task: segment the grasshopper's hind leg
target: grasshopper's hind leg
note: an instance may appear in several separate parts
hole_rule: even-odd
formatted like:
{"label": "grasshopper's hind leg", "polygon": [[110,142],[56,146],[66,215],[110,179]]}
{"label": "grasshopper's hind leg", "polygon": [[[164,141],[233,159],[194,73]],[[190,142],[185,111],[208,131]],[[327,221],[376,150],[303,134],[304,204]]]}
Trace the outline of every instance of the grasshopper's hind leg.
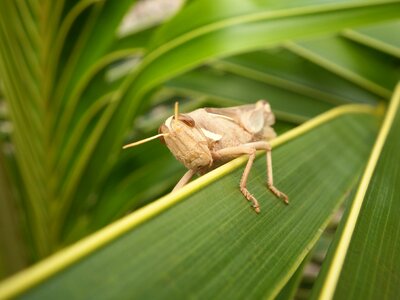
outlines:
{"label": "grasshopper's hind leg", "polygon": [[288,196],[284,193],[278,190],[273,184],[272,162],[272,160],[271,149],[267,150],[266,151],[267,171],[267,185],[271,192],[281,199],[286,203],[284,204],[289,204]]}
{"label": "grasshopper's hind leg", "polygon": [[272,162],[271,151],[271,147],[268,142],[263,141],[259,141],[241,145],[236,147],[230,147],[222,149],[212,153],[214,159],[218,160],[224,157],[230,156],[234,156],[244,154],[248,154],[249,158],[241,179],[240,184],[240,190],[247,200],[252,202],[252,206],[257,213],[261,212],[259,204],[257,200],[248,190],[246,186],[247,181],[253,162],[255,158],[256,150],[266,150],[267,177],[267,185],[270,191],[275,195],[281,199],[288,205],[288,196],[282,192],[277,189],[273,184]]}
{"label": "grasshopper's hind leg", "polygon": [[257,200],[248,190],[246,186],[248,177],[255,158],[256,150],[254,147],[244,146],[231,147],[225,148],[218,151],[212,153],[214,158],[219,159],[228,156],[234,156],[244,154],[249,154],[249,158],[246,166],[241,178],[240,183],[240,189],[245,198],[252,203],[252,206],[256,213],[260,213],[260,206]]}
{"label": "grasshopper's hind leg", "polygon": [[255,142],[244,145],[251,145],[256,148],[254,149],[261,150],[265,150],[266,152],[266,156],[267,178],[267,185],[270,191],[279,198],[283,200],[285,204],[289,203],[287,195],[277,189],[273,184],[273,179],[272,162],[271,147],[269,143],[264,141],[258,141],[260,142]]}

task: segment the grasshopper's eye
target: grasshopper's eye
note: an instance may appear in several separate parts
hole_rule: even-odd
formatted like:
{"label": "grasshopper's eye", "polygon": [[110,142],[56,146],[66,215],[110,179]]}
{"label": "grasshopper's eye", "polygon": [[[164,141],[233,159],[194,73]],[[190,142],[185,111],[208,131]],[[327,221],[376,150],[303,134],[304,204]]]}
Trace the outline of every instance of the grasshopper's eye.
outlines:
{"label": "grasshopper's eye", "polygon": [[[158,132],[160,134],[162,134],[167,132],[168,131],[168,127],[165,125],[163,124],[159,127]],[[161,142],[161,143],[166,144],[165,140],[163,136],[159,136],[161,137],[158,137]]]}
{"label": "grasshopper's eye", "polygon": [[187,115],[182,115],[182,114],[178,116],[178,120],[184,123],[190,127],[194,127],[195,126],[195,122],[191,117]]}

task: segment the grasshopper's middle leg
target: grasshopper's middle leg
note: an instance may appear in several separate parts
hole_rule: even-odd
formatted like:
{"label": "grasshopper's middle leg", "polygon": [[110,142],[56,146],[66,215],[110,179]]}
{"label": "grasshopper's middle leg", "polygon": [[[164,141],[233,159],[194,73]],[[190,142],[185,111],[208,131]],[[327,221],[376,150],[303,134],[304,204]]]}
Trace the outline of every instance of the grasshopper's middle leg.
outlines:
{"label": "grasshopper's middle leg", "polygon": [[240,189],[242,193],[248,201],[252,202],[252,206],[257,214],[260,212],[260,208],[259,204],[257,200],[248,190],[246,186],[248,177],[255,158],[256,150],[254,147],[244,146],[231,147],[225,148],[218,151],[212,153],[213,157],[219,159],[217,158],[222,158],[228,156],[232,156],[244,154],[249,154],[249,158],[241,179],[240,182]]}

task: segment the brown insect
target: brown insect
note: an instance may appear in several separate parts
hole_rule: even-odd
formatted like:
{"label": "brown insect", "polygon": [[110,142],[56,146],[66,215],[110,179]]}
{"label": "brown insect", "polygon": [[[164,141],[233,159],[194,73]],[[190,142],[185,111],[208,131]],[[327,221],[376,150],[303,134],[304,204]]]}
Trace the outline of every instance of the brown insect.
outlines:
{"label": "brown insect", "polygon": [[267,186],[271,192],[288,204],[288,197],[273,185],[271,147],[268,141],[277,136],[272,126],[276,120],[268,102],[264,100],[259,100],[255,104],[224,108],[202,108],[186,114],[179,114],[178,109],[178,103],[175,104],[175,114],[167,119],[159,128],[159,134],[149,138],[124,146],[123,148],[133,147],[159,137],[167,146],[175,157],[189,169],[174,187],[173,192],[189,182],[193,175],[197,173],[201,175],[243,154],[250,155],[240,182],[240,190],[247,200],[251,202],[255,212],[260,213],[260,207],[256,198],[248,191],[246,184],[257,150],[266,150]]}

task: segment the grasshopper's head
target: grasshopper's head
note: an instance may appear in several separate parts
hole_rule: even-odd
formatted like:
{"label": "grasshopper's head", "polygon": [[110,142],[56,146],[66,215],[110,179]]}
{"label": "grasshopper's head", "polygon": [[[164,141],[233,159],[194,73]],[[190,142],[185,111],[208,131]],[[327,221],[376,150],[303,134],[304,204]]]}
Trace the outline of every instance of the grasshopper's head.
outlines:
{"label": "grasshopper's head", "polygon": [[188,169],[197,170],[211,166],[213,160],[208,145],[207,139],[200,127],[196,126],[195,121],[188,115],[175,113],[175,115],[170,117],[159,127],[159,133],[163,135],[161,138],[176,158],[178,160],[184,164]]}
{"label": "grasshopper's head", "polygon": [[208,147],[208,142],[206,137],[200,127],[196,126],[195,121],[188,115],[178,113],[178,105],[176,102],[175,107],[175,114],[167,119],[159,128],[159,134],[149,138],[130,144],[124,146],[123,148],[132,147],[159,137],[163,143],[165,143],[175,157],[189,169],[198,170],[211,166],[213,161],[211,153]]}

